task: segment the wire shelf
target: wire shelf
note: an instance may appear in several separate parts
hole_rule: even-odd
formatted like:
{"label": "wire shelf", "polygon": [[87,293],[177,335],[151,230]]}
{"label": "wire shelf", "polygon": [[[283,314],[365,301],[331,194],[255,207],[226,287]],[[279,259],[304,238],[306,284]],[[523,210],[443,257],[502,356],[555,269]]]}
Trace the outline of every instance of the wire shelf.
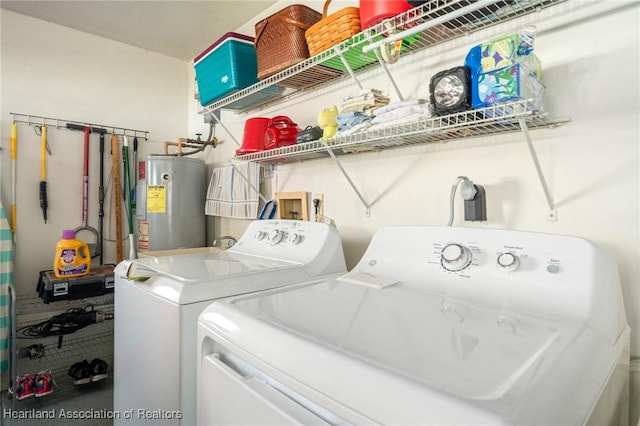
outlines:
{"label": "wire shelf", "polygon": [[444,142],[456,139],[482,136],[494,134],[521,131],[518,119],[524,119],[529,128],[554,127],[568,121],[567,119],[552,119],[546,114],[534,110],[531,102],[524,100],[512,102],[503,103],[480,109],[466,111],[450,115],[420,119],[343,136],[339,136],[323,141],[319,140],[236,156],[231,161],[246,161],[282,163],[328,157],[330,149],[335,155],[339,155],[369,151],[375,151],[404,146],[429,143]]}
{"label": "wire shelf", "polygon": [[23,315],[58,312],[63,312],[69,309],[88,305],[92,304],[96,310],[113,310],[114,293],[108,293],[103,295],[83,298],[82,299],[53,301],[47,304],[37,295],[19,295],[16,297],[17,311],[17,315]]}
{"label": "wire shelf", "polygon": [[327,50],[244,89],[204,106],[200,112],[204,114],[223,108],[245,112],[265,106],[302,91],[309,90],[350,76],[349,70],[342,65],[341,55],[348,62],[353,71],[358,72],[379,64],[374,54],[367,55],[361,50],[367,45],[379,41],[392,33],[404,31],[414,26],[431,21],[440,23],[404,39],[401,55],[411,54],[499,23],[503,22],[561,3],[567,0],[501,0],[475,11],[455,17],[455,11],[469,5],[469,0],[432,0],[399,15],[393,19],[376,25]]}
{"label": "wire shelf", "polygon": [[[24,328],[41,322],[70,309],[84,308],[89,304],[93,305],[94,310],[113,314],[113,306],[114,296],[112,292],[105,295],[72,300],[60,300],[46,304],[36,295],[20,295],[16,297],[17,315],[18,320],[16,326],[17,347],[13,349],[17,354],[16,375],[30,374],[34,376],[41,371],[51,370],[55,382],[54,393],[34,400],[50,399],[64,392],[82,388],[86,390],[98,386],[100,382],[83,385],[74,385],[72,380],[67,374],[72,364],[86,359],[89,363],[96,358],[106,361],[108,365],[109,375],[113,370],[113,332],[114,322],[110,320],[91,324],[72,333],[61,336],[28,337],[19,332]],[[38,354],[30,354],[29,350],[32,345],[39,346]],[[23,407],[33,403],[34,397],[20,402]]]}

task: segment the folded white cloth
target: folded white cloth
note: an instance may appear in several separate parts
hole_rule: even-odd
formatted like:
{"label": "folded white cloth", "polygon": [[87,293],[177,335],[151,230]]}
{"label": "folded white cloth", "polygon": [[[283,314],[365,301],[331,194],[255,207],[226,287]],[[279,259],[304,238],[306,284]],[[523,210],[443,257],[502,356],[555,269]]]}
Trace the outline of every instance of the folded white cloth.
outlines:
{"label": "folded white cloth", "polygon": [[368,122],[363,122],[347,129],[339,132],[338,131],[337,135],[350,135],[359,132],[365,131],[372,126],[371,121],[366,121]]}
{"label": "folded white cloth", "polygon": [[376,113],[376,116],[372,119],[372,123],[375,124],[397,120],[417,114],[429,117],[431,116],[431,109],[429,104],[414,104],[395,108],[384,113],[380,114],[379,109]]}
{"label": "folded white cloth", "polygon": [[427,103],[427,100],[423,99],[407,99],[409,100],[398,101],[390,103],[388,105],[381,107],[376,111],[376,115],[380,115],[398,108],[409,106],[420,105]]}
{"label": "folded white cloth", "polygon": [[432,116],[429,114],[418,113],[414,113],[394,120],[386,121],[370,125],[372,126],[367,130],[372,130],[381,129],[415,121],[422,119],[427,119]]}

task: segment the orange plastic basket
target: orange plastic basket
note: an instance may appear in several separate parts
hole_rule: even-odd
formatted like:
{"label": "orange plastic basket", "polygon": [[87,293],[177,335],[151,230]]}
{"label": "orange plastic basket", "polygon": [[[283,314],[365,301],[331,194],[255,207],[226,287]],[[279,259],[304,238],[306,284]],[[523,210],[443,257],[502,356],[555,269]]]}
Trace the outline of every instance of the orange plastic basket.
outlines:
{"label": "orange plastic basket", "polygon": [[322,15],[318,12],[304,5],[291,5],[255,24],[255,45],[257,61],[257,78],[263,79],[308,58],[309,54],[305,37],[305,31],[320,20]]}
{"label": "orange plastic basket", "polygon": [[305,33],[305,36],[309,50],[310,55],[313,56],[332,47],[350,38],[361,31],[359,7],[347,7],[327,16],[328,7],[332,0],[326,0],[323,9],[322,19],[309,28]]}

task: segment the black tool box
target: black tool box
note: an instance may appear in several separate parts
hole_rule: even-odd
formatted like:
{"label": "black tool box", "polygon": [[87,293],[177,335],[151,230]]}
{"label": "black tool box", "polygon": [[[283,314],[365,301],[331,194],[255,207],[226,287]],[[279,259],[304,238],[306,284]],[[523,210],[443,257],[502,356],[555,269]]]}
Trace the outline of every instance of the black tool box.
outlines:
{"label": "black tool box", "polygon": [[38,294],[46,304],[53,301],[62,300],[70,300],[102,295],[114,292],[114,269],[115,265],[101,265],[92,267],[90,273],[84,276],[68,278],[57,278],[53,270],[43,271],[40,272],[36,290]]}

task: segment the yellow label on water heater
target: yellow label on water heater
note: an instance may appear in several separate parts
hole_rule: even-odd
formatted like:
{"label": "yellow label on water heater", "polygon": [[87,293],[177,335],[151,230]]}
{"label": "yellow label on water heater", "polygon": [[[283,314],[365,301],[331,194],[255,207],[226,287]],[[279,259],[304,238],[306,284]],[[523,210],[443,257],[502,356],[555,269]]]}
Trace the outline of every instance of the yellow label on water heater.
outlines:
{"label": "yellow label on water heater", "polygon": [[147,188],[147,213],[166,213],[166,185],[148,185]]}

